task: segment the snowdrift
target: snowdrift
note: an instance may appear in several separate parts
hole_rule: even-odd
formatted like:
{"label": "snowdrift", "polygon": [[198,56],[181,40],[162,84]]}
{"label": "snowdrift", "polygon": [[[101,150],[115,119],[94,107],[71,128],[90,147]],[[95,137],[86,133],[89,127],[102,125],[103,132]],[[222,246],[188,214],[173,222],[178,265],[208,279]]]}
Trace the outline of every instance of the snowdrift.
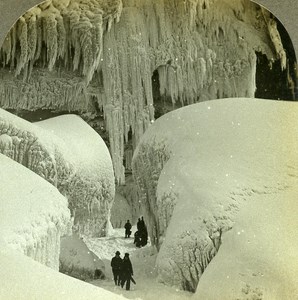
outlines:
{"label": "snowdrift", "polygon": [[[249,282],[249,291],[260,291],[265,299],[278,296],[277,290],[282,288],[294,291],[292,286],[295,277],[286,282],[286,278],[298,271],[296,255],[298,246],[291,236],[285,234],[277,239],[271,234],[274,218],[265,218],[263,214],[275,214],[282,205],[285,191],[294,189],[297,184],[298,168],[296,156],[298,131],[297,117],[298,107],[295,103],[263,100],[238,98],[211,101],[193,105],[168,113],[156,121],[145,134],[137,148],[133,160],[133,172],[141,197],[141,201],[150,223],[150,239],[159,249],[157,264],[160,281],[194,292],[209,263],[225,243],[225,234],[235,226],[241,227],[240,233],[248,231],[251,218],[259,213],[258,223],[250,230],[265,228],[254,245],[263,251],[250,251],[244,244],[244,239],[238,242],[240,246],[236,249],[231,238],[226,243],[231,246],[218,259],[205,282],[203,294],[199,287],[198,296],[205,295],[201,299],[230,299],[241,292],[243,280],[239,272],[222,286],[226,294],[214,296],[218,281],[212,280],[213,276],[217,271],[217,264],[221,263],[226,272],[234,268],[236,258],[238,269],[245,274],[251,268],[251,275],[256,264],[248,264],[247,255],[261,265],[265,259],[267,268],[261,271],[269,280],[259,282],[255,280],[253,285]],[[288,201],[288,221],[297,216],[297,202],[292,197]],[[236,215],[243,209],[244,205],[249,205],[242,216],[242,223],[235,223]],[[274,246],[282,250],[282,259],[275,260],[273,253]],[[271,290],[270,278],[274,271],[275,280],[271,281],[278,285]],[[283,261],[283,272],[278,271],[280,266]],[[260,205],[252,205],[252,198]],[[224,261],[229,256],[229,267]],[[284,223],[286,232],[288,224]]]}
{"label": "snowdrift", "polygon": [[127,299],[92,285],[62,274],[44,266],[32,260],[24,255],[22,255],[9,249],[5,249],[1,247],[0,250],[0,261],[1,265],[0,272],[1,284],[0,295],[0,299],[19,300],[37,299],[50,300],[61,300],[78,300],[101,299],[118,300]]}
{"label": "snowdrift", "polygon": [[62,237],[61,242],[61,248],[59,260],[59,271],[65,274],[85,281],[92,279],[105,279],[105,267],[103,261],[98,258],[92,251],[88,249],[82,238],[80,238],[75,232],[72,236],[68,236]]}
{"label": "snowdrift", "polygon": [[1,180],[0,185],[0,208],[0,234],[1,238],[0,243],[1,248],[8,247],[26,255],[37,261],[54,269],[58,270],[59,264],[60,242],[60,237],[65,234],[68,230],[70,222],[70,214],[67,205],[67,199],[60,194],[56,188],[29,170],[0,153],[0,176]]}
{"label": "snowdrift", "polygon": [[69,207],[74,218],[75,228],[81,233],[94,236],[104,236],[114,195],[114,178],[111,160],[108,150],[100,136],[79,117],[71,115],[58,117],[48,121],[40,122],[36,125],[21,119],[3,110],[0,110],[0,152],[22,164],[54,185],[69,201]]}

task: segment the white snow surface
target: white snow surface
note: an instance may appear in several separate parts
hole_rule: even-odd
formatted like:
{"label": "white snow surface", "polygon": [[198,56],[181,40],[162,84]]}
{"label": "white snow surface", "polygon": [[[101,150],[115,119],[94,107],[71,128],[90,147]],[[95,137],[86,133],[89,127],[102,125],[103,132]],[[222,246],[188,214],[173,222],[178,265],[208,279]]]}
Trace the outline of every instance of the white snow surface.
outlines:
{"label": "white snow surface", "polygon": [[[288,209],[287,218],[288,222],[296,218],[298,209],[295,196],[298,174],[297,148],[298,126],[297,114],[298,107],[295,103],[239,98],[210,101],[193,105],[168,113],[156,121],[144,135],[134,155],[133,162],[133,173],[138,184],[142,203],[146,210],[150,223],[149,227],[152,240],[160,247],[156,263],[160,281],[188,290],[195,291],[203,273],[212,259],[225,245],[225,233],[235,227],[228,236],[225,251],[215,262],[203,287],[198,289],[198,299],[245,299],[246,291],[252,297],[258,297],[259,290],[264,299],[277,299],[281,294],[287,299],[295,299],[297,283],[298,261],[294,253],[298,253],[298,246],[292,235],[284,234],[276,240],[274,218],[266,218],[266,214],[276,215],[282,204],[283,195],[289,190]],[[235,248],[234,242],[238,227],[249,234],[254,230],[265,228],[253,249],[245,246],[242,239]],[[265,259],[267,268],[261,271],[267,279],[251,285],[251,281],[239,274],[259,274],[260,268]],[[221,274],[235,267],[233,280],[220,284]],[[294,232],[295,225],[284,222],[283,232]],[[283,249],[280,260],[276,260],[274,248]],[[250,230],[250,220],[260,213],[257,223]],[[242,221],[235,222],[238,211],[242,212]],[[217,265],[221,266],[221,273],[217,275]],[[259,201],[259,205],[254,205],[252,199]],[[245,211],[243,205],[249,205]],[[230,262],[227,267],[225,259]],[[282,264],[283,272],[279,271]]]}
{"label": "white snow surface", "polygon": [[74,233],[70,236],[65,236],[61,238],[61,243],[59,261],[59,271],[67,275],[83,280],[89,280],[95,278],[95,270],[99,270],[101,274],[100,278],[103,278],[105,273],[105,267],[102,261],[90,250],[88,248],[81,237]]}
{"label": "white snow surface", "polygon": [[60,237],[68,232],[70,221],[70,213],[67,204],[67,199],[60,194],[56,188],[34,173],[4,155],[0,154],[0,176],[1,180],[0,185],[0,233],[2,246],[8,247],[26,255],[39,262],[57,270],[59,266]]}
{"label": "white snow surface", "polygon": [[79,232],[96,236],[105,235],[110,213],[110,209],[114,198],[115,188],[111,158],[105,144],[98,134],[86,123],[79,117],[72,115],[66,115],[35,124],[26,121],[1,109],[0,110],[0,152],[22,164],[42,177],[55,186],[69,200],[69,207],[73,216],[76,228]]}
{"label": "white snow surface", "polygon": [[[67,114],[42,121],[33,123],[48,131],[52,134],[62,139],[69,149],[73,156],[74,162],[80,170],[80,172],[84,172],[88,174],[88,176],[101,176],[97,179],[106,178],[113,178],[113,171],[109,151],[101,137],[77,115]],[[100,168],[100,172],[96,171]]]}
{"label": "white snow surface", "polygon": [[95,287],[90,284],[84,282],[65,275],[42,265],[25,256],[11,250],[1,247],[0,252],[0,261],[1,265],[0,272],[1,284],[0,295],[0,299],[11,300],[27,300],[32,299],[55,300],[79,300],[102,299],[116,300],[127,299],[100,288]]}
{"label": "white snow surface", "polygon": [[0,299],[13,300],[44,299],[42,300],[75,299],[107,299],[116,300],[125,298],[62,274],[58,272],[60,245],[60,236],[69,231],[70,214],[67,204],[67,199],[61,195],[56,188],[33,172],[5,156],[0,154],[0,229],[0,278],[1,282]]}
{"label": "white snow surface", "polygon": [[[155,265],[156,255],[156,251],[154,247],[151,247],[150,243],[141,249],[135,247],[133,243],[133,238],[124,238],[124,229],[115,229],[112,235],[108,237],[94,238],[86,237],[85,242],[92,251],[105,262],[105,267],[107,278],[104,280],[99,280],[91,281],[90,283],[103,288],[117,294],[125,296],[129,299],[144,300],[168,299],[175,300],[184,300],[191,299],[192,294],[175,288],[169,287],[157,281],[157,274]],[[117,250],[121,253],[122,258],[126,252],[130,254],[130,259],[133,265],[134,277],[136,284],[131,283],[131,290],[127,291],[121,287],[115,286],[110,264],[112,258]],[[133,235],[137,228],[133,225],[132,229]]]}

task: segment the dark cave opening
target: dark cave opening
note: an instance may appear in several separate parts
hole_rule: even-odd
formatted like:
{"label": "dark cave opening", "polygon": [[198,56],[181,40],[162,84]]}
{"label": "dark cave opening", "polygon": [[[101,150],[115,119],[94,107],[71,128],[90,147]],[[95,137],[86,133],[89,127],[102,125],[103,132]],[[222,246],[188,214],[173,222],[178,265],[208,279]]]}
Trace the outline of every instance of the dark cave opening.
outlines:
{"label": "dark cave opening", "polygon": [[257,58],[256,81],[256,88],[255,97],[258,98],[282,100],[298,100],[297,73],[297,64],[295,52],[290,36],[285,28],[278,19],[275,19],[277,26],[282,42],[285,51],[287,56],[287,66],[286,70],[282,70],[280,65],[280,61],[270,62],[265,55],[259,52],[256,52]]}
{"label": "dark cave opening", "polygon": [[152,91],[154,107],[154,118],[157,119],[163,115],[167,113],[183,106],[181,102],[179,100],[175,103],[172,102],[171,97],[167,95],[163,95],[160,93],[160,89],[159,74],[158,69],[155,69],[153,73],[151,78],[152,86]]}
{"label": "dark cave opening", "polygon": [[293,96],[287,86],[287,74],[286,70],[283,71],[281,70],[280,61],[270,62],[265,55],[259,52],[256,52],[257,57],[256,78],[256,88],[255,97],[265,99],[288,100],[293,100]]}

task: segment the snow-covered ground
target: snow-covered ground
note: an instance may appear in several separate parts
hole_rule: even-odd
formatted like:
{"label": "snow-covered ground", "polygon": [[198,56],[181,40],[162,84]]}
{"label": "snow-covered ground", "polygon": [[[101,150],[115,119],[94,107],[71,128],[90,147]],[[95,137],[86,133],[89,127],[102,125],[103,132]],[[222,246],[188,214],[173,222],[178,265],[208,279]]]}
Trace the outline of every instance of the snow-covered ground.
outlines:
{"label": "snow-covered ground", "polygon": [[[155,248],[149,244],[142,248],[137,248],[133,243],[133,237],[129,238],[124,238],[124,229],[115,229],[109,237],[95,238],[85,238],[85,241],[88,246],[98,257],[104,261],[107,278],[104,280],[96,280],[91,282],[92,284],[103,288],[117,294],[122,295],[130,299],[154,300],[159,299],[189,300],[192,294],[173,288],[167,286],[157,281],[157,275],[155,266],[156,254]],[[110,263],[112,258],[117,250],[121,253],[122,258],[127,251],[130,255],[130,258],[132,262],[136,284],[131,283],[131,290],[127,291],[115,285],[113,279]],[[133,234],[136,230],[136,226],[133,226],[132,230]]]}

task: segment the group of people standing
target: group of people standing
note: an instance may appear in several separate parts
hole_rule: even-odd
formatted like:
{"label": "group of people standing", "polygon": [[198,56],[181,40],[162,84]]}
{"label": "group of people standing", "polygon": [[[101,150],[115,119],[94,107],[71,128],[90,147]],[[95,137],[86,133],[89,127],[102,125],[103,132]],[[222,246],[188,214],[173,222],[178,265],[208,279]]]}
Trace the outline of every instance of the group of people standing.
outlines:
{"label": "group of people standing", "polygon": [[130,290],[130,281],[134,282],[135,283],[134,279],[132,278],[133,274],[133,270],[131,262],[129,258],[129,253],[125,253],[123,260],[120,256],[120,252],[116,250],[115,256],[112,258],[111,263],[112,270],[114,279],[115,285],[121,286],[123,288],[126,283],[126,290]]}
{"label": "group of people standing", "polygon": [[148,234],[147,227],[144,221],[143,217],[140,219],[139,217],[137,224],[137,230],[134,235],[134,242],[137,248],[138,247],[142,247],[146,245],[148,241]]}
{"label": "group of people standing", "polygon": [[[138,219],[137,226],[137,230],[134,235],[134,243],[136,246],[137,247],[141,247],[145,246],[148,242],[148,234],[147,227],[144,221],[144,218],[142,217]],[[132,232],[131,230],[132,226],[129,220],[128,219],[124,227],[125,229],[125,238],[129,238]]]}
{"label": "group of people standing", "polygon": [[[123,260],[120,256],[120,252],[116,250],[115,256],[111,259],[111,264],[115,285],[121,286],[123,288],[126,284],[126,290],[130,290],[130,282],[136,283],[135,282],[132,276],[133,276],[133,271],[132,264],[129,258],[129,253],[125,253]],[[137,226],[137,230],[134,235],[134,244],[136,244],[136,247],[141,247],[146,245],[148,241],[148,234],[147,227],[144,221],[144,217],[138,218]],[[128,219],[124,227],[125,229],[125,238],[130,238],[132,226]]]}

